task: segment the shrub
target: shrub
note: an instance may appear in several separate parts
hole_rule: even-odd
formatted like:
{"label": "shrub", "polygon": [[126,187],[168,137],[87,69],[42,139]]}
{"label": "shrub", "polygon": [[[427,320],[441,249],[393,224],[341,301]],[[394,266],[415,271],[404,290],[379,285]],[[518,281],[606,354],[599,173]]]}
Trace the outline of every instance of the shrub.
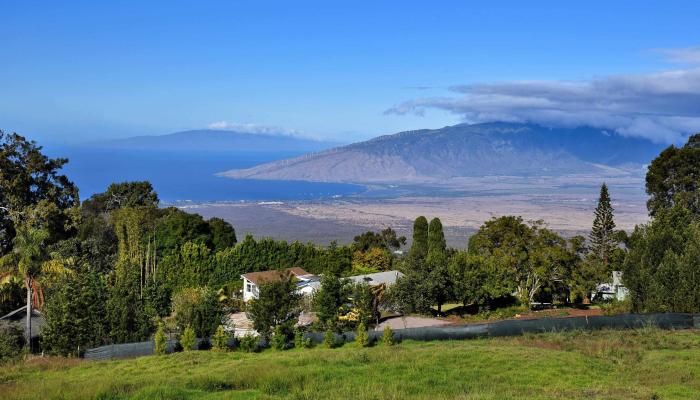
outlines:
{"label": "shrub", "polygon": [[274,330],[274,333],[271,341],[272,347],[278,350],[285,350],[287,347],[287,336],[281,327],[277,326]]}
{"label": "shrub", "polygon": [[337,341],[336,343],[335,333],[331,330],[327,330],[324,335],[324,346],[327,348],[331,349],[337,347]]}
{"label": "shrub", "polygon": [[180,341],[184,351],[192,351],[196,342],[196,338],[194,330],[189,324],[185,329],[183,333],[180,338]]}
{"label": "shrub", "polygon": [[382,341],[384,345],[388,346],[392,346],[396,343],[395,342],[393,335],[393,331],[390,326],[387,325],[384,329],[383,332]]}
{"label": "shrub", "polygon": [[364,323],[360,323],[358,326],[356,337],[356,342],[359,346],[364,347],[368,347],[370,343],[369,336],[366,327]]}
{"label": "shrub", "polygon": [[296,329],[295,331],[294,342],[295,348],[299,349],[304,348],[310,348],[312,344],[310,338],[306,338],[304,337],[304,333],[301,329]]}
{"label": "shrub", "polygon": [[17,327],[12,325],[0,326],[0,364],[18,358],[21,352],[24,342],[23,334],[22,330]]}
{"label": "shrub", "polygon": [[186,288],[178,292],[173,296],[172,303],[173,312],[178,326],[191,326],[197,336],[202,338],[211,336],[216,330],[221,320],[221,312],[216,293],[212,290],[206,287],[201,287],[197,288]]}
{"label": "shrub", "polygon": [[229,337],[222,325],[219,325],[212,339],[213,349],[216,351],[226,351],[228,348],[228,341]]}
{"label": "shrub", "polygon": [[239,346],[241,350],[250,353],[255,352],[259,350],[259,338],[249,334],[247,334],[240,339]]}
{"label": "shrub", "polygon": [[631,312],[632,305],[629,298],[624,300],[619,300],[615,299],[608,303],[603,304],[602,303],[600,307],[604,315],[609,315],[607,316],[622,314]]}
{"label": "shrub", "polygon": [[165,333],[163,324],[161,323],[159,326],[154,338],[155,344],[155,354],[162,355],[166,354],[167,342],[167,338]]}

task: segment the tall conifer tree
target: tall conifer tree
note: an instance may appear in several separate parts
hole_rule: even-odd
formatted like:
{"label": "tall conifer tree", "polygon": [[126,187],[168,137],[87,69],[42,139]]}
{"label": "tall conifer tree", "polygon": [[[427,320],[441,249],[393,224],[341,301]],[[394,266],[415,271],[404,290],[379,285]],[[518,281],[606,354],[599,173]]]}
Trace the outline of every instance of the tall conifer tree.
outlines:
{"label": "tall conifer tree", "polygon": [[413,241],[409,253],[409,257],[416,259],[423,260],[426,258],[428,251],[428,222],[425,216],[420,216],[414,221],[413,232]]}
{"label": "tall conifer tree", "polygon": [[446,243],[442,224],[439,218],[435,218],[430,221],[428,230],[427,239],[428,257],[432,254],[443,254],[446,250]]}
{"label": "tall conifer tree", "polygon": [[614,231],[615,227],[613,211],[614,212],[608,190],[607,185],[603,183],[600,190],[600,195],[595,213],[595,217],[589,238],[591,243],[591,249],[595,257],[602,261],[606,267],[609,263],[611,254],[613,250],[617,245]]}

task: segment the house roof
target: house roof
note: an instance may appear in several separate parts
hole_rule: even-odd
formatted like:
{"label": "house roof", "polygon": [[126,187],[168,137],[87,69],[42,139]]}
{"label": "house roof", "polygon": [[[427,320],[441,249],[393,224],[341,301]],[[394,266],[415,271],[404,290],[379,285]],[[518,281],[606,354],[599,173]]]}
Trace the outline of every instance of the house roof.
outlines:
{"label": "house roof", "polygon": [[391,285],[395,283],[397,279],[405,275],[399,271],[386,271],[377,273],[362,275],[353,276],[346,278],[355,283],[367,283],[372,286],[382,284]]}
{"label": "house roof", "polygon": [[[18,320],[24,318],[26,315],[26,310],[27,306],[25,305],[20,308],[13,311],[1,317],[0,316],[0,320]],[[32,317],[41,317],[42,313],[36,309],[32,309]]]}
{"label": "house roof", "polygon": [[[16,325],[23,329],[26,322],[26,305],[9,313],[4,316],[0,317],[0,325]],[[40,337],[45,323],[44,315],[39,311],[33,308],[31,317],[32,325],[32,338]]]}
{"label": "house roof", "polygon": [[252,282],[257,285],[263,281],[276,281],[282,279],[282,272],[288,272],[297,277],[301,277],[311,275],[303,269],[298,267],[281,270],[272,270],[257,272],[249,273],[241,275],[242,278]]}

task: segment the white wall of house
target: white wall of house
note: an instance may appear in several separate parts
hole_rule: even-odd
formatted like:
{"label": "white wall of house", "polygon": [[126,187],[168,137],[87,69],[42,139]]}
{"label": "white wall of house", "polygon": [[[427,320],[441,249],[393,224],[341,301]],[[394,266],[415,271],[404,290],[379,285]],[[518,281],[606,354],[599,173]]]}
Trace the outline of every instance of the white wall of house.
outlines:
{"label": "white wall of house", "polygon": [[243,281],[243,302],[247,302],[258,297],[259,293],[258,286],[254,283],[244,278]]}

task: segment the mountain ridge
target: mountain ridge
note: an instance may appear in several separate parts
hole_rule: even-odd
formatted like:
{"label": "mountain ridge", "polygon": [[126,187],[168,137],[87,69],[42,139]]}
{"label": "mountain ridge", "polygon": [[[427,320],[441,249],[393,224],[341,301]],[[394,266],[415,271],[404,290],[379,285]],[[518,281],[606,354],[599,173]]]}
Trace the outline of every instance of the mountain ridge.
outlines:
{"label": "mountain ridge", "polygon": [[617,133],[589,127],[571,128],[551,128],[538,125],[497,122],[471,125],[462,124],[435,129],[421,129],[380,136],[369,140],[244,169],[224,171],[220,175],[232,178],[302,180],[329,182],[376,183],[440,183],[458,178],[497,175],[530,176],[544,176],[574,174],[594,174],[598,175],[623,174],[650,162],[665,146],[642,138],[626,137]]}

